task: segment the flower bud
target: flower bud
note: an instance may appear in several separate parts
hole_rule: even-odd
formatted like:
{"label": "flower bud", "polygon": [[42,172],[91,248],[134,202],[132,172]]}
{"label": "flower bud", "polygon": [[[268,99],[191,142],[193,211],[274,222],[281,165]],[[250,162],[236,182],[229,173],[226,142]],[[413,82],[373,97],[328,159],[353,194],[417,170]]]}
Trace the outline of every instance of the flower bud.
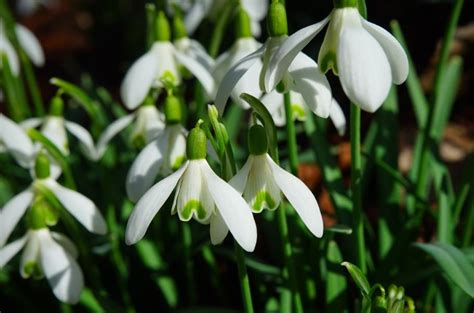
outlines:
{"label": "flower bud", "polygon": [[283,36],[288,34],[288,30],[286,10],[284,5],[277,1],[273,1],[270,6],[268,14],[267,24],[268,32],[270,37],[276,37]]}
{"label": "flower bud", "polygon": [[187,143],[186,150],[187,158],[190,160],[205,159],[207,154],[207,138],[205,132],[199,127],[203,120],[200,120],[196,126],[196,127],[191,130],[187,138]]}
{"label": "flower bud", "polygon": [[50,104],[50,108],[49,115],[53,116],[62,117],[63,115],[64,102],[60,96],[56,96],[52,98]]}
{"label": "flower bud", "polygon": [[268,144],[267,135],[264,127],[260,125],[256,124],[252,126],[251,126],[248,132],[248,142],[249,150],[250,154],[255,155],[260,155],[268,152]]}
{"label": "flower bud", "polygon": [[240,7],[237,14],[236,28],[235,30],[236,34],[236,38],[240,39],[241,38],[245,38],[252,37],[251,26],[251,22],[250,18],[245,10],[241,7]]}
{"label": "flower bud", "polygon": [[46,154],[42,152],[38,154],[38,155],[35,162],[35,174],[38,179],[44,179],[49,177],[50,173],[50,162]]}
{"label": "flower bud", "polygon": [[177,40],[188,37],[187,31],[181,13],[176,13],[173,18],[173,30],[174,40]]}
{"label": "flower bud", "polygon": [[334,0],[334,7],[340,9],[338,8],[356,7],[358,6],[358,1],[356,0]]}
{"label": "flower bud", "polygon": [[157,17],[155,22],[156,32],[156,40],[159,41],[170,41],[171,37],[170,25],[163,11],[160,11]]}
{"label": "flower bud", "polygon": [[181,103],[177,97],[171,95],[166,98],[164,106],[164,109],[166,124],[177,124],[181,122],[182,120],[182,107]]}

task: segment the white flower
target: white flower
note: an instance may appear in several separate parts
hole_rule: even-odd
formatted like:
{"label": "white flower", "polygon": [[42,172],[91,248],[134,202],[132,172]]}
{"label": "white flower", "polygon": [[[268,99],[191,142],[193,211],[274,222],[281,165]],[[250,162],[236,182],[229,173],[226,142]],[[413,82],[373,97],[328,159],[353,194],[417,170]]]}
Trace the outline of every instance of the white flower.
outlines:
{"label": "white flower", "polygon": [[[259,85],[259,76],[262,66],[262,62],[259,56],[264,52],[264,47],[252,37],[238,38],[229,51],[225,52],[217,58],[215,67],[213,73],[216,82],[220,82],[219,89],[216,96],[216,105],[221,113],[229,96],[231,96],[233,101],[243,108],[248,109],[249,105],[240,98],[240,94],[244,92],[252,95],[258,98],[262,95]],[[237,67],[236,64],[241,64],[244,68],[243,72],[241,67]],[[232,69],[234,74],[227,74]]]}
{"label": "white flower", "polygon": [[256,213],[260,212],[265,208],[272,210],[276,209],[279,205],[281,201],[281,192],[283,193],[310,231],[317,237],[321,237],[323,233],[323,221],[318,204],[314,196],[307,186],[298,178],[279,167],[266,152],[259,155],[255,155],[251,154],[243,167],[229,182],[233,187],[241,193],[252,209]]}
{"label": "white flower", "polygon": [[158,174],[164,175],[168,175],[181,166],[186,157],[186,130],[179,124],[174,124],[168,126],[151,142],[141,151],[133,163],[127,175],[126,186],[127,194],[130,199],[135,202],[151,187],[155,179]]}
{"label": "white flower", "polygon": [[[233,96],[234,102],[236,97],[240,96],[240,93],[245,92],[257,97],[264,91],[271,93],[276,85],[269,89],[265,89],[264,83],[264,79],[270,59],[278,48],[284,43],[287,38],[285,35],[278,37],[270,37],[260,49],[236,62],[234,66],[230,69],[222,80],[216,95],[216,105],[222,113],[230,93]],[[317,115],[324,118],[328,117],[331,110],[331,105],[332,95],[329,83],[324,75],[319,69],[318,65],[313,60],[303,53],[298,53],[290,65],[286,74],[281,77],[283,85],[287,91],[292,91],[301,95],[309,109]],[[247,83],[247,89],[237,87],[243,81]],[[259,92],[255,91],[259,88]]]}
{"label": "white flower", "polygon": [[318,63],[324,72],[331,68],[339,75],[342,86],[349,99],[366,111],[373,112],[377,110],[386,98],[392,83],[401,84],[406,80],[409,68],[406,53],[398,42],[390,33],[378,26],[367,21],[359,15],[358,8],[336,8],[325,20],[300,30],[288,38],[271,59],[265,78],[265,85],[268,90],[277,85],[298,53],[318,34],[329,21],[329,27],[319,54]]}
{"label": "white flower", "polygon": [[131,141],[146,145],[155,139],[163,130],[165,126],[164,119],[162,115],[154,105],[143,105],[134,112],[124,116],[111,123],[104,131],[99,138],[96,147],[93,159],[96,160],[100,159],[106,151],[108,143],[119,133],[135,121],[131,136]]}
{"label": "white flower", "polygon": [[23,128],[22,128],[14,122],[4,115],[0,113],[0,152],[6,151],[12,154],[15,159],[21,166],[26,167],[30,167],[31,163],[33,162],[35,153],[34,152],[33,144]]}
{"label": "white flower", "polygon": [[185,162],[181,168],[171,175],[154,185],[137,203],[128,222],[126,230],[126,244],[133,244],[140,240],[144,235],[153,218],[162,207],[175,188],[176,190],[172,211],[177,212],[181,221],[188,221],[192,218],[203,224],[210,223],[210,234],[212,244],[218,244],[224,240],[229,230],[242,248],[250,252],[254,250],[257,237],[256,225],[251,212],[247,204],[238,192],[214,173],[205,159],[194,159]]}
{"label": "white flower", "polygon": [[0,269],[6,265],[22,248],[23,250],[20,266],[20,272],[23,278],[27,278],[31,276],[38,277],[46,276],[55,296],[61,301],[72,304],[78,303],[84,283],[83,274],[76,260],[78,255],[77,249],[70,239],[63,235],[55,232],[50,232],[47,227],[35,230],[29,230],[26,235],[21,238],[16,240],[0,249]]}
{"label": "white flower", "polygon": [[167,41],[157,41],[146,54],[139,58],[132,66],[127,73],[121,87],[121,96],[125,104],[128,109],[135,109],[142,103],[152,87],[163,88],[163,80],[171,81],[177,86],[181,81],[180,65],[187,68],[200,82],[210,97],[213,97],[215,92],[214,81],[208,69],[203,66],[196,60],[175,48],[171,42]]}
{"label": "white flower", "polygon": [[52,193],[67,211],[74,217],[89,231],[98,234],[105,234],[107,231],[107,226],[100,212],[92,201],[85,196],[75,191],[62,186],[51,176],[46,178],[35,178],[32,184],[25,190],[17,195],[7,202],[0,212],[0,247],[4,245],[13,230],[23,216],[36,200],[40,201],[44,201],[43,189],[45,189]]}
{"label": "white flower", "polygon": [[[185,21],[186,28],[189,34],[193,34],[205,17],[214,16],[221,11],[222,7],[230,0],[197,0],[191,7],[188,2],[189,1],[172,1],[180,5],[180,2],[184,4],[180,7],[186,12]],[[260,23],[266,16],[268,9],[268,0],[241,0],[240,5],[247,11],[251,21],[251,27],[253,35],[258,37],[261,33]]]}
{"label": "white flower", "polygon": [[214,61],[209,55],[204,47],[197,41],[193,39],[187,37],[183,37],[174,41],[175,48],[190,58],[197,61],[199,63],[206,69],[210,69],[214,67]]}

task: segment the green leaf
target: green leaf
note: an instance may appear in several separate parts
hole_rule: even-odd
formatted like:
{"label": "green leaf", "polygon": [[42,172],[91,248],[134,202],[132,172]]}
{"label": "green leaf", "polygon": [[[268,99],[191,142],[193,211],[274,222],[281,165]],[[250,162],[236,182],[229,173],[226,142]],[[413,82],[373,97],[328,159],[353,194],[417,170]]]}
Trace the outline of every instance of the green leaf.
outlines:
{"label": "green leaf", "polygon": [[345,277],[338,271],[341,267],[334,268],[329,265],[339,264],[342,260],[342,256],[339,247],[335,241],[329,241],[327,249],[327,264],[328,270],[326,280],[326,306],[325,308],[326,312],[348,312],[347,307],[345,310],[346,303],[345,299],[346,295],[347,283]]}
{"label": "green leaf", "polygon": [[345,267],[348,271],[354,281],[361,291],[364,296],[368,296],[370,292],[370,285],[366,277],[362,271],[356,266],[355,265],[348,262],[344,262],[340,264]]}
{"label": "green leaf", "polygon": [[336,233],[344,234],[348,235],[352,234],[353,230],[352,228],[346,225],[339,224],[335,224],[335,225],[325,229],[325,231]]}
{"label": "green leaf", "polygon": [[441,268],[446,275],[457,285],[469,295],[474,298],[474,267],[469,262],[465,255],[458,249],[452,245],[441,243],[436,243],[424,244],[418,243],[414,245],[431,255]]}

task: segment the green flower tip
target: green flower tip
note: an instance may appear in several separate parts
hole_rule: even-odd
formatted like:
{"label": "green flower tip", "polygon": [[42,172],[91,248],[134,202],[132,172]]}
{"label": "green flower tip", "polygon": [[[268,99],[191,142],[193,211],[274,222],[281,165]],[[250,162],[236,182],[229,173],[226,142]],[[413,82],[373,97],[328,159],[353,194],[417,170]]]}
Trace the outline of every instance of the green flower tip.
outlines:
{"label": "green flower tip", "polygon": [[23,274],[25,277],[26,278],[32,277],[35,279],[42,279],[44,275],[43,274],[42,270],[38,262],[32,261],[30,261],[26,263],[23,268]]}
{"label": "green flower tip", "polygon": [[266,153],[267,153],[268,148],[268,144],[267,135],[264,127],[260,125],[256,124],[252,126],[251,126],[248,133],[248,140],[249,150],[250,154],[255,155],[260,155]]}
{"label": "green flower tip", "polygon": [[50,173],[50,162],[46,154],[42,152],[38,154],[38,155],[35,162],[35,174],[38,179],[43,179],[49,177]]}
{"label": "green flower tip", "polygon": [[165,119],[167,124],[177,124],[181,122],[182,120],[182,106],[180,100],[175,96],[170,95],[166,98],[164,106]]}
{"label": "green flower tip", "polygon": [[249,16],[245,10],[242,6],[240,6],[237,14],[236,27],[235,32],[236,30],[236,37],[239,38],[245,38],[252,37],[251,26],[251,21]]}
{"label": "green flower tip", "polygon": [[179,39],[188,37],[187,31],[182,17],[182,14],[177,12],[174,16],[173,19],[173,31],[174,39],[177,40]]}
{"label": "green flower tip", "polygon": [[207,154],[207,140],[205,132],[199,126],[204,122],[201,120],[199,120],[195,128],[190,131],[187,140],[187,144],[186,148],[187,158],[190,160],[205,159]]}
{"label": "green flower tip", "polygon": [[49,115],[54,116],[63,116],[63,113],[64,103],[61,97],[59,96],[54,96],[51,100],[50,104],[50,108]]}
{"label": "green flower tip", "polygon": [[159,41],[170,41],[171,37],[171,32],[169,23],[167,18],[164,12],[160,11],[157,16],[156,19],[156,25],[155,23],[156,31],[156,40]]}
{"label": "green flower tip", "polygon": [[59,208],[56,207],[50,204],[43,195],[40,193],[35,196],[35,197],[30,209],[28,211],[26,217],[26,221],[29,228],[36,230],[56,225],[59,219],[60,213]]}
{"label": "green flower tip", "polygon": [[358,7],[358,1],[356,0],[334,0],[334,7],[338,9],[342,8],[353,7]]}
{"label": "green flower tip", "polygon": [[146,96],[142,103],[142,106],[151,106],[155,105],[155,99],[150,95]]}
{"label": "green flower tip", "polygon": [[270,6],[268,14],[267,23],[268,32],[270,37],[276,37],[283,36],[288,34],[288,28],[286,11],[285,6],[281,3],[277,1],[273,1]]}

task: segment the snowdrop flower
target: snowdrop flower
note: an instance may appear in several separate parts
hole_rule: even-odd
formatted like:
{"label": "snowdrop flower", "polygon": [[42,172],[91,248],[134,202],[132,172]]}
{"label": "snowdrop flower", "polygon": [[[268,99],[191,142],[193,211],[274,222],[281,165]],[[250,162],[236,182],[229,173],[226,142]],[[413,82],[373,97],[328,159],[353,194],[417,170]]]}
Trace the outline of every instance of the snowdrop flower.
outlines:
{"label": "snowdrop flower", "polygon": [[28,168],[32,162],[34,158],[34,150],[32,142],[24,130],[24,129],[4,115],[0,113],[0,152],[7,152],[11,153],[16,161],[23,167]]}
{"label": "snowdrop flower", "polygon": [[142,105],[134,112],[124,116],[111,123],[100,136],[96,145],[95,154],[92,160],[99,160],[105,153],[109,142],[119,133],[132,123],[134,124],[130,139],[131,143],[135,146],[140,148],[152,142],[163,130],[165,126],[164,119],[162,115],[154,105],[154,99],[150,97],[147,97]]}
{"label": "snowdrop flower", "polygon": [[144,235],[153,218],[162,207],[175,188],[176,191],[172,208],[172,212],[177,212],[180,220],[187,221],[193,218],[203,224],[210,224],[210,235],[212,244],[218,244],[224,240],[229,230],[242,248],[249,252],[253,251],[256,244],[257,235],[256,226],[250,208],[238,192],[213,172],[206,160],[206,135],[198,126],[190,132],[187,141],[187,160],[176,172],[157,183],[146,192],[136,205],[128,222],[126,230],[126,244],[133,244],[140,240]]}
{"label": "snowdrop flower", "polygon": [[181,104],[178,98],[169,95],[165,101],[165,107],[166,125],[163,131],[140,152],[129,170],[126,181],[126,188],[128,197],[135,202],[151,187],[157,175],[168,175],[179,168],[185,160],[186,156],[186,136],[187,132],[181,124],[182,118]]}
{"label": "snowdrop flower", "polygon": [[72,304],[78,303],[84,283],[82,271],[76,260],[78,255],[77,249],[70,239],[60,233],[50,232],[48,228],[44,227],[37,229],[31,229],[22,237],[0,249],[0,269],[6,265],[22,248],[23,250],[20,265],[20,273],[23,278],[30,278],[28,277],[40,278],[46,276],[54,294],[60,301]]}
{"label": "snowdrop flower", "polygon": [[[223,112],[229,95],[233,95],[233,99],[239,96],[241,92],[245,92],[257,97],[264,91],[271,93],[276,85],[269,89],[265,88],[264,83],[264,79],[270,59],[278,49],[287,39],[287,35],[286,12],[284,7],[281,3],[275,2],[270,5],[269,24],[269,30],[270,36],[261,49],[239,60],[227,73],[223,79],[216,96],[216,104],[220,112]],[[318,65],[313,60],[303,53],[298,53],[290,65],[286,74],[281,77],[283,91],[288,91],[299,94],[304,99],[304,103],[312,112],[321,117],[326,118],[330,115],[332,95],[329,83],[324,75],[319,69]],[[252,89],[244,90],[238,88],[242,81],[248,82]],[[254,90],[258,88],[259,92]]]}
{"label": "snowdrop flower", "polygon": [[326,72],[330,69],[339,76],[343,89],[350,100],[368,112],[375,112],[381,105],[386,98],[392,83],[401,84],[406,80],[409,71],[407,56],[399,42],[387,31],[361,17],[357,8],[357,1],[352,0],[348,1],[336,1],[336,7],[327,18],[320,22],[302,29],[288,38],[271,59],[265,78],[265,85],[268,90],[277,85],[298,53],[320,32],[325,25],[329,23],[323,44],[320,50],[318,60],[322,71]]}
{"label": "snowdrop flower", "polygon": [[213,97],[215,92],[214,81],[209,71],[196,60],[175,48],[175,47],[170,41],[170,26],[163,12],[160,12],[156,20],[157,30],[157,40],[148,52],[137,60],[128,71],[121,86],[121,96],[125,104],[128,109],[136,109],[143,101],[153,87],[159,88],[166,87],[165,84],[176,86],[181,83],[182,77],[180,70],[180,65],[188,70],[198,79],[209,96]]}
{"label": "snowdrop flower", "polygon": [[250,155],[247,161],[240,171],[231,179],[229,183],[242,194],[244,198],[249,204],[254,213],[259,213],[266,208],[272,210],[276,209],[279,205],[281,201],[281,193],[283,193],[310,231],[317,237],[322,237],[323,231],[323,221],[318,204],[314,196],[307,186],[299,179],[278,166],[267,153],[267,140],[265,130],[261,125],[253,125],[249,131],[249,145]]}
{"label": "snowdrop flower", "polygon": [[[179,2],[183,2],[182,8],[186,13],[185,20],[186,30],[192,35],[205,17],[214,16],[218,13],[220,13],[222,8],[229,0],[203,0],[195,1],[193,5],[189,7],[188,1],[173,1],[180,5]],[[265,18],[268,8],[268,0],[241,0],[240,5],[248,12],[251,19],[251,29],[254,36],[260,36],[261,32],[260,22]]]}
{"label": "snowdrop flower", "polygon": [[39,153],[36,159],[34,181],[26,190],[20,193],[7,202],[0,212],[0,247],[4,245],[13,230],[25,213],[27,213],[28,208],[40,207],[48,217],[46,225],[55,225],[57,221],[59,212],[47,200],[45,192],[53,194],[65,209],[85,227],[89,231],[98,234],[105,234],[107,231],[107,226],[100,212],[92,201],[83,195],[73,190],[61,186],[54,178],[50,176],[50,163],[48,157],[43,153]]}
{"label": "snowdrop flower", "polygon": [[[227,99],[230,95],[233,101],[244,109],[248,109],[250,106],[240,98],[240,94],[244,92],[258,98],[263,94],[259,87],[259,76],[263,63],[259,57],[253,57],[255,55],[260,56],[264,50],[262,44],[255,40],[250,33],[248,17],[246,12],[241,9],[239,15],[236,26],[237,39],[229,51],[225,52],[217,58],[213,74],[215,81],[221,82],[216,97],[216,104],[221,113]],[[243,72],[236,66],[242,63],[242,59],[247,66]],[[232,69],[236,72],[235,77],[227,73]],[[252,58],[252,62],[245,62],[246,58]]]}

